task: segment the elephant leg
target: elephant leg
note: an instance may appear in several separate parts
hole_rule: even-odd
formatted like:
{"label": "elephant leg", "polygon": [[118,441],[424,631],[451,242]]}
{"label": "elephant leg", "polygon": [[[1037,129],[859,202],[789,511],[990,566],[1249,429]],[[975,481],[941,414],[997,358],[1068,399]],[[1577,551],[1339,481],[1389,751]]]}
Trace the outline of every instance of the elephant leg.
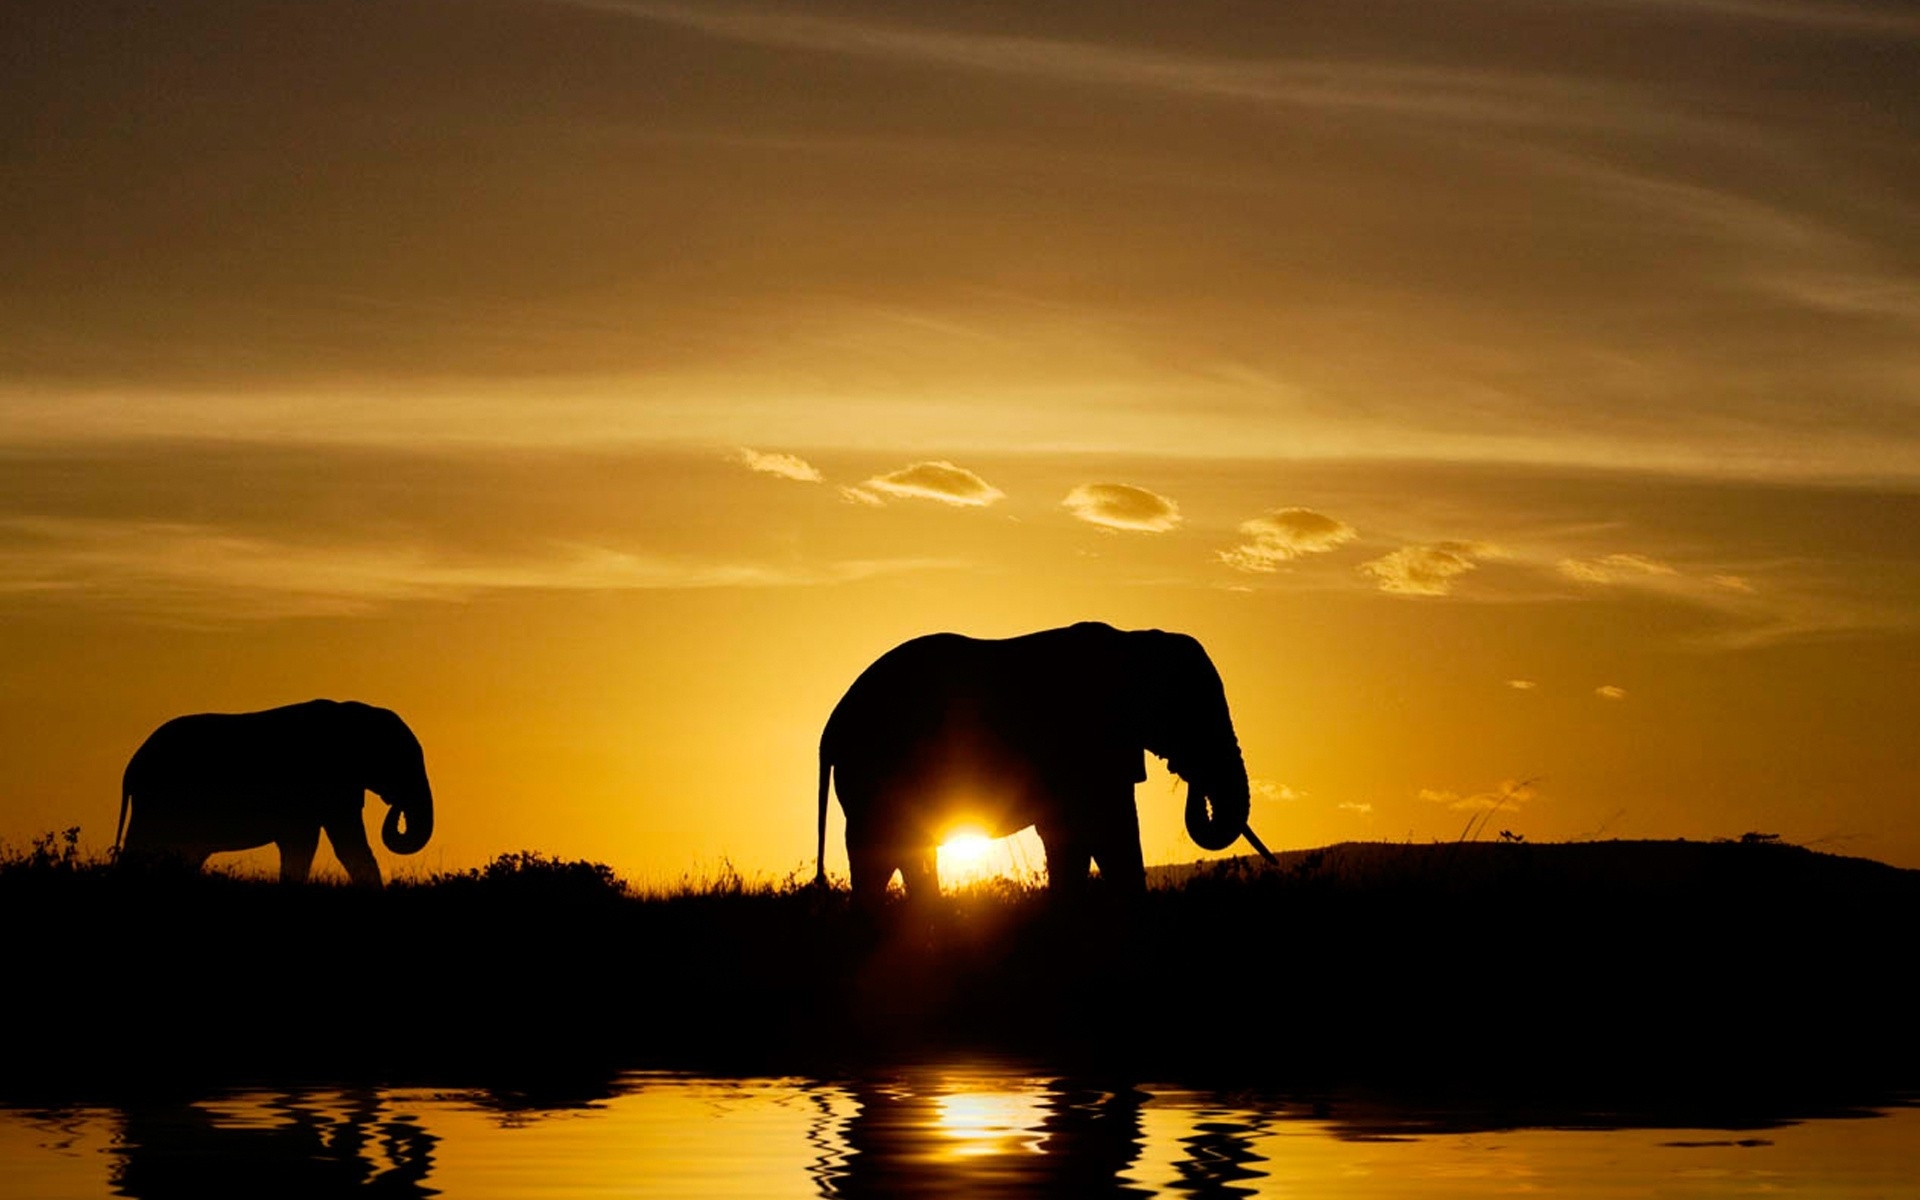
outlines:
{"label": "elephant leg", "polygon": [[1045,855],[1049,892],[1056,896],[1077,895],[1085,889],[1092,857],[1091,850],[1080,836],[1063,826],[1048,825],[1037,827]]}
{"label": "elephant leg", "polygon": [[382,886],[381,874],[368,842],[358,807],[353,811],[328,820],[324,826],[335,855],[346,870],[352,883],[359,886],[378,888]]}
{"label": "elephant leg", "polygon": [[280,877],[283,884],[303,884],[308,878],[313,857],[316,853],[320,831],[317,826],[279,837],[275,843],[280,853]]}
{"label": "elephant leg", "polygon": [[1145,891],[1144,862],[1136,807],[1130,789],[1123,805],[1114,807],[1110,820],[1105,822],[1093,846],[1093,856],[1099,867],[1101,877],[1110,887],[1123,892],[1138,894]]}
{"label": "elephant leg", "polygon": [[852,892],[856,905],[869,910],[877,910],[884,904],[887,888],[895,869],[894,857],[883,847],[849,842],[848,850]]}
{"label": "elephant leg", "polygon": [[908,852],[903,856],[902,877],[904,889],[909,902],[923,903],[937,899],[940,895],[940,885],[937,867],[937,851],[932,848]]}

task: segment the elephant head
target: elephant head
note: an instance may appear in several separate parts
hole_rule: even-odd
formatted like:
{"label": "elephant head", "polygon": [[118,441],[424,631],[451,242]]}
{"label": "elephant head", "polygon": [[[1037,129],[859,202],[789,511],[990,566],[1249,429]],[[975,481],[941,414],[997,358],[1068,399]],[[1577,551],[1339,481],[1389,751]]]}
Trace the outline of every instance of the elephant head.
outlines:
{"label": "elephant head", "polygon": [[1183,634],[1146,629],[1129,635],[1139,642],[1135,681],[1139,687],[1142,741],[1148,751],[1166,760],[1169,770],[1189,784],[1184,821],[1191,839],[1203,849],[1225,850],[1243,835],[1249,836],[1250,790],[1246,768],[1232,725],[1222,681],[1199,641]]}
{"label": "elephant head", "polygon": [[366,790],[372,791],[390,806],[381,828],[382,843],[394,854],[414,854],[423,848],[431,837],[434,825],[433,801],[419,741],[398,715],[386,709],[352,702],[350,719],[355,726],[346,742],[360,757],[359,765]]}

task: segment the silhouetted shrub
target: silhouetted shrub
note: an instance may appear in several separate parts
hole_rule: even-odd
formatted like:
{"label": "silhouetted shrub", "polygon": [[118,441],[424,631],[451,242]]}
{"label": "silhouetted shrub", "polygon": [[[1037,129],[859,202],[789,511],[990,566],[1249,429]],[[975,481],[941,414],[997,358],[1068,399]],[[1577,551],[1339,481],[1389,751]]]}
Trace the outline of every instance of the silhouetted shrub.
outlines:
{"label": "silhouetted shrub", "polygon": [[483,867],[429,876],[423,881],[406,885],[416,889],[443,889],[455,891],[477,888],[493,894],[521,898],[537,896],[553,899],[602,900],[625,898],[630,890],[609,865],[583,860],[560,860],[532,850],[499,855]]}

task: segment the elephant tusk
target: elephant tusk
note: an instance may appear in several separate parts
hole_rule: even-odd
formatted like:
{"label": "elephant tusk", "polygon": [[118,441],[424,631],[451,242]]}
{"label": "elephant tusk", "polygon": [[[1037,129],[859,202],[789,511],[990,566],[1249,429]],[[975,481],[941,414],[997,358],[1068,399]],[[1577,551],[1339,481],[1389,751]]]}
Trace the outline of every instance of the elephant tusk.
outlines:
{"label": "elephant tusk", "polygon": [[1253,831],[1249,823],[1244,829],[1243,833],[1246,839],[1269,865],[1279,866],[1277,858]]}

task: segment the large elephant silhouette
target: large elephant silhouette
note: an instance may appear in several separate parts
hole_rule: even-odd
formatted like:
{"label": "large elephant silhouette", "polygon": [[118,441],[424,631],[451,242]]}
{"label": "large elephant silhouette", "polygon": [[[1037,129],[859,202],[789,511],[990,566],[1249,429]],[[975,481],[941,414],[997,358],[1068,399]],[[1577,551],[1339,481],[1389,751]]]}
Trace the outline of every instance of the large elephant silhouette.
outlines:
{"label": "large elephant silhouette", "polygon": [[353,883],[378,887],[382,880],[361,820],[366,791],[373,791],[390,806],[381,830],[383,844],[397,855],[422,850],[433,832],[433,805],[420,742],[393,711],[351,701],[315,700],[258,712],[197,714],[174,718],[156,729],[134,753],[124,773],[117,844],[122,862],[172,860],[199,868],[211,853],[277,845],[284,883],[306,880],[322,829]]}
{"label": "large elephant silhouette", "polygon": [[1132,787],[1145,778],[1143,752],[1153,752],[1189,785],[1185,816],[1189,836],[1204,849],[1223,850],[1248,833],[1249,784],[1220,677],[1200,643],[1190,636],[1156,630],[1125,631],[1092,622],[996,641],[943,632],[910,640],[883,655],[860,675],[835,707],[819,743],[818,879],[822,880],[830,786],[844,808],[853,893],[863,904],[878,904],[897,868],[909,896],[938,894],[935,850],[956,828],[971,827],[999,837],[1033,825],[1044,846],[1050,889],[1057,893],[1079,890],[1096,862],[1104,879],[1128,891],[1144,890],[1144,865]]}

